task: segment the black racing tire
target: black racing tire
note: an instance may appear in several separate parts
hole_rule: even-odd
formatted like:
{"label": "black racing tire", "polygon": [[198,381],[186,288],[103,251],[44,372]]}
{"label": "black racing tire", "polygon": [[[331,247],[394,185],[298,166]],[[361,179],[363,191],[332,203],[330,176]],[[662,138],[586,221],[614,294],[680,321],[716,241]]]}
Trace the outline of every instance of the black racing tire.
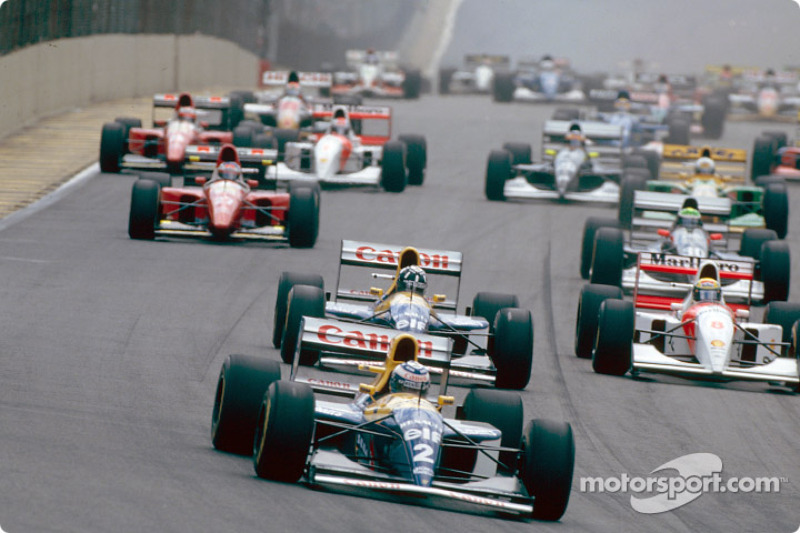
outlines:
{"label": "black racing tire", "polygon": [[504,308],[519,308],[519,301],[517,296],[512,294],[482,291],[477,293],[474,297],[471,312],[471,316],[476,317],[481,317],[487,320],[489,324],[489,332],[493,334],[495,332],[494,327],[496,317],[498,312]]}
{"label": "black racing tire", "polygon": [[784,241],[772,240],[763,243],[760,254],[760,275],[764,288],[764,302],[786,301],[789,295],[791,271],[791,258],[788,244]]}
{"label": "black racing tire", "polygon": [[704,103],[704,110],[701,119],[701,124],[704,136],[713,139],[718,139],[722,137],[724,130],[724,125],[727,112],[727,99],[723,100],[721,97],[708,97]]}
{"label": "black racing tire", "polygon": [[250,90],[236,90],[228,93],[228,98],[235,97],[241,98],[242,102],[247,103],[256,103],[257,99],[255,93]]}
{"label": "black racing tire", "polygon": [[513,73],[504,72],[502,73],[495,73],[492,89],[493,98],[495,102],[505,103],[512,102],[515,88],[514,77]]}
{"label": "black racing tire", "polygon": [[[285,321],[281,345],[281,357],[284,363],[292,364],[299,339],[301,320],[304,316],[323,318],[325,311],[325,300],[323,290],[318,287],[307,285],[296,285],[289,290]],[[303,350],[300,354],[299,365],[312,366],[318,361],[319,352],[314,350]]]}
{"label": "black racing tire", "polygon": [[621,286],[624,257],[624,238],[622,230],[615,228],[599,228],[595,235],[590,275],[590,283],[595,284]]}
{"label": "black racing tire", "polygon": [[773,182],[767,184],[764,192],[763,203],[763,214],[766,228],[774,230],[780,239],[784,239],[788,231],[789,213],[789,203],[787,189],[785,183],[779,183]]}
{"label": "black racing tire", "polygon": [[[490,424],[502,432],[500,446],[510,448],[521,449],[524,420],[524,410],[521,397],[518,393],[482,388],[476,388],[469,391],[460,412],[460,419],[467,421],[482,422]],[[504,451],[499,454],[499,460],[503,466],[497,468],[501,473],[512,474],[517,471],[519,452]],[[470,450],[473,457],[472,464],[474,465],[476,450]]]}
{"label": "black racing tire", "polygon": [[516,308],[502,308],[496,315],[494,322],[494,334],[492,348],[489,354],[496,368],[496,377],[495,386],[502,389],[522,390],[528,385],[531,375],[533,355],[534,331],[532,314],[529,310]]}
{"label": "black racing tire", "polygon": [[160,186],[156,181],[139,179],[134,183],[132,189],[128,232],[131,239],[151,240],[155,238],[155,230],[158,224],[158,220],[160,208]]}
{"label": "black racing tire", "polygon": [[363,105],[363,99],[362,95],[358,94],[338,94],[333,96],[333,103],[337,105],[347,105],[356,106]]}
{"label": "black racing tire", "polygon": [[626,229],[630,229],[632,225],[634,212],[634,203],[635,191],[645,190],[647,181],[646,177],[628,171],[623,174],[620,189],[620,195],[618,209],[618,218],[621,228]]}
{"label": "black racing tire", "polygon": [[277,149],[276,142],[273,136],[269,135],[265,133],[259,133],[254,135],[252,143],[252,148],[269,149]]}
{"label": "black racing tire", "polygon": [[308,273],[282,272],[279,280],[273,319],[273,332],[272,343],[275,348],[280,348],[286,319],[286,312],[288,305],[288,296],[292,287],[299,285],[307,285],[317,287],[324,292],[324,281],[321,275]]}
{"label": "black racing tire", "polygon": [[688,145],[690,142],[690,122],[680,117],[674,117],[668,121],[668,134],[665,142],[669,144],[682,145]]}
{"label": "black racing tire", "polygon": [[452,68],[443,68],[439,70],[439,81],[438,90],[439,94],[443,95],[450,94],[450,83],[454,73],[456,69]]}
{"label": "black racing tire", "polygon": [[636,168],[641,169],[647,169],[649,173],[648,163],[644,155],[637,154],[631,154],[623,156],[622,161],[622,166],[623,170]]}
{"label": "black racing tire", "polygon": [[505,201],[505,197],[504,190],[505,182],[512,177],[512,156],[507,150],[494,150],[490,152],[487,163],[485,187],[485,194],[487,198],[492,201]]}
{"label": "black racing tire", "polygon": [[502,149],[510,153],[512,157],[512,165],[531,164],[532,160],[532,150],[531,145],[527,143],[508,142],[503,144]]}
{"label": "black racing tire", "polygon": [[121,169],[122,158],[126,150],[125,127],[122,123],[115,122],[103,124],[101,136],[99,163],[101,171],[107,173],[118,173]]}
{"label": "black racing tire", "polygon": [[589,217],[585,222],[581,247],[581,258],[580,271],[582,279],[589,279],[591,268],[592,258],[594,250],[594,243],[597,230],[604,227],[619,228],[619,221],[614,219],[601,217]]}
{"label": "black racing tire", "polygon": [[289,211],[287,215],[288,221],[288,240],[291,248],[312,248],[316,242],[319,230],[319,196],[313,187],[300,187],[291,189]]}
{"label": "black racing tire", "polygon": [[532,517],[539,520],[556,521],[562,517],[568,505],[571,490],[574,467],[575,447],[572,429],[569,423],[544,419],[534,419],[529,422],[523,434],[520,477],[528,492],[535,499]]}
{"label": "black racing tire", "polygon": [[315,423],[315,400],[313,391],[308,384],[291,381],[275,381],[269,387],[263,398],[256,421],[253,445],[253,462],[255,471],[258,477],[271,480],[291,483],[299,481],[304,472],[311,446]]}
{"label": "black racing tire", "polygon": [[404,191],[408,183],[408,174],[406,170],[406,146],[403,142],[399,141],[389,141],[384,145],[381,166],[381,185],[384,190],[388,192],[399,193]]}
{"label": "black racing tire", "polygon": [[774,143],[775,151],[780,150],[788,145],[788,136],[786,132],[778,130],[771,130],[769,131],[764,131],[763,134],[773,139]]}
{"label": "black racing tire", "polygon": [[240,124],[233,129],[232,140],[234,146],[246,148],[253,147],[256,133],[255,128],[245,124]]}
{"label": "black racing tire", "polygon": [[592,353],[592,362],[593,370],[597,373],[619,376],[626,374],[631,368],[632,362],[632,347],[634,332],[634,307],[632,302],[618,299],[605,299],[599,309],[598,328]]}
{"label": "black racing tire", "polygon": [[402,84],[403,96],[406,99],[416,99],[420,97],[422,86],[422,76],[420,71],[416,69],[406,71]]}
{"label": "black racing tire", "polygon": [[154,181],[159,184],[159,188],[171,187],[172,183],[172,175],[168,173],[162,172],[142,172],[138,175],[140,180],[150,180]]}
{"label": "black racing tire", "polygon": [[133,128],[142,128],[142,123],[141,119],[137,118],[127,117],[115,117],[115,122],[122,124],[124,128],[123,137],[123,153],[129,153],[129,146],[130,130]]}
{"label": "black racing tire", "polygon": [[791,342],[792,338],[792,328],[796,321],[800,319],[800,304],[796,303],[782,302],[770,302],[765,307],[763,318],[763,323],[768,324],[774,324],[782,327],[782,337],[781,341],[785,343]]}
{"label": "black racing tire", "polygon": [[599,285],[587,284],[581,289],[577,311],[575,337],[575,355],[580,358],[591,358],[595,337],[597,333],[599,308],[603,301],[610,299],[623,299],[622,288],[605,285]]}
{"label": "black racing tire", "polygon": [[397,137],[406,147],[406,167],[408,175],[408,185],[419,186],[423,184],[427,162],[427,144],[425,136],[414,134],[405,134]]}
{"label": "black racing tire", "polygon": [[272,132],[277,146],[279,160],[283,160],[286,148],[286,143],[291,142],[298,142],[300,138],[300,134],[299,130],[277,128]]}
{"label": "black racing tire", "polygon": [[227,356],[221,368],[216,389],[215,400],[212,413],[211,432],[212,445],[218,450],[236,454],[250,456],[253,451],[253,443],[258,412],[265,392],[270,384],[281,379],[280,362],[259,357],[235,354]]}
{"label": "black racing tire", "polygon": [[560,107],[555,109],[552,115],[552,120],[567,121],[575,121],[580,120],[580,116],[581,114],[579,108],[567,107]]}
{"label": "black racing tire", "polygon": [[636,149],[638,150],[634,150],[633,154],[644,158],[646,162],[646,167],[648,170],[650,175],[650,179],[658,179],[661,161],[661,157],[658,152],[651,150]]}
{"label": "black racing tire", "polygon": [[763,134],[755,138],[751,159],[751,180],[754,181],[761,176],[770,175],[776,150],[774,140],[770,135]]}
{"label": "black racing tire", "polygon": [[739,254],[746,257],[750,257],[759,262],[761,255],[762,245],[768,241],[775,240],[778,238],[777,234],[774,230],[751,228],[743,232],[740,244]]}

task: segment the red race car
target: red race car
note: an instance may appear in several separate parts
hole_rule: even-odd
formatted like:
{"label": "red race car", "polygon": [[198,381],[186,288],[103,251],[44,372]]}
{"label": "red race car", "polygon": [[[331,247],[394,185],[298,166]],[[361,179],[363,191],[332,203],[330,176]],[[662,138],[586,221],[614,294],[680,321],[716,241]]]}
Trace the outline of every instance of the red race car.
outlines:
{"label": "red race car", "polygon": [[[189,93],[171,94],[155,95],[152,128],[142,128],[140,119],[118,118],[115,122],[103,124],[100,148],[100,167],[103,172],[116,173],[124,168],[143,169],[163,169],[174,174],[180,173],[183,168],[186,147],[190,145],[233,143],[233,134],[229,130],[236,124],[236,114],[229,97],[203,97],[193,98]],[[172,117],[167,119],[156,117],[156,111],[165,108],[174,109]],[[212,126],[220,130],[205,130]]]}
{"label": "red race car", "polygon": [[133,184],[129,223],[129,234],[132,239],[153,239],[157,236],[211,237],[219,240],[238,239],[284,241],[293,247],[313,247],[317,238],[319,223],[319,187],[311,184],[300,184],[290,188],[288,192],[256,190],[258,181],[244,179],[244,173],[251,169],[242,169],[239,154],[253,149],[238,149],[227,143],[220,148],[214,170],[209,177],[195,177],[193,186],[171,187],[171,175],[163,173],[145,173]]}

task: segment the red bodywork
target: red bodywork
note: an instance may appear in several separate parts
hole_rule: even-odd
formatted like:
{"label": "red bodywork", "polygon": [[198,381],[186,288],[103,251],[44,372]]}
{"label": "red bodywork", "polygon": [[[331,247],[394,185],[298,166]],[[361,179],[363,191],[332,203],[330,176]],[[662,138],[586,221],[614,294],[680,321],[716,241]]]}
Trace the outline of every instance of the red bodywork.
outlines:
{"label": "red bodywork", "polygon": [[772,174],[783,176],[784,178],[795,179],[800,179],[800,147],[787,147],[782,150],[779,163],[772,169]]}
{"label": "red bodywork", "polygon": [[[127,149],[131,153],[151,158],[164,160],[169,171],[175,173],[181,171],[184,160],[186,147],[190,145],[233,143],[233,137],[231,132],[216,131],[205,131],[201,124],[174,119],[163,123],[158,123],[152,128],[130,128]],[[194,107],[191,96],[187,93],[181,93],[176,100],[176,109],[183,107]]]}
{"label": "red bodywork", "polygon": [[[286,192],[251,190],[249,184],[242,180],[213,179],[199,186],[179,187],[165,187],[161,189],[161,195],[159,219],[176,221],[206,229],[216,238],[227,238],[236,230],[262,228],[268,226],[285,226],[291,196]],[[221,149],[217,164],[227,161],[239,162],[237,151],[232,145],[226,145]]]}

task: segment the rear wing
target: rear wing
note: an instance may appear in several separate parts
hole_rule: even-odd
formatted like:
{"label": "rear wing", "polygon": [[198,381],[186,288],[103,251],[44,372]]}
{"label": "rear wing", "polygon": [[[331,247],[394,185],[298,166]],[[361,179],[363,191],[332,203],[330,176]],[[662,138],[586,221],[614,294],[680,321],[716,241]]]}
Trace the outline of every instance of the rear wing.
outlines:
{"label": "rear wing", "polygon": [[[364,62],[367,55],[367,50],[346,50],[346,62],[349,67],[353,68]],[[393,67],[397,65],[398,61],[398,54],[394,51],[376,51],[375,54],[378,58],[381,65]]]}
{"label": "rear wing", "polygon": [[739,149],[715,147],[665,144],[663,148],[661,165],[659,171],[659,178],[664,179],[682,180],[694,174],[693,164],[699,157],[708,157],[715,161],[716,172],[723,181],[730,182],[744,182],[747,175],[747,150]]}
{"label": "rear wing", "polygon": [[391,138],[392,128],[392,108],[388,106],[375,106],[335,104],[331,102],[315,103],[312,110],[312,115],[315,120],[329,120],[333,117],[334,109],[345,108],[353,130],[365,145],[382,145]]}
{"label": "rear wing", "polygon": [[[332,73],[318,72],[297,72],[298,77],[301,87],[331,87],[333,81],[333,77]],[[262,76],[262,85],[267,86],[284,86],[288,83],[290,71],[265,71]]]}
{"label": "rear wing", "polygon": [[[402,265],[406,267],[405,258],[409,250],[417,251],[419,259],[419,264],[429,276],[444,276],[456,279],[456,298],[430,303],[435,308],[451,310],[455,311],[457,307],[463,257],[461,252],[429,249],[413,249],[398,245],[391,245],[347,240],[343,240],[341,246],[339,271],[337,279],[337,287],[335,296],[337,300],[364,301],[375,301],[380,297],[363,288],[357,289],[344,286],[347,282],[343,277],[343,267],[357,267],[355,268],[398,272]],[[377,273],[372,276],[393,280],[395,276]]]}
{"label": "rear wing", "polygon": [[587,149],[593,152],[597,152],[603,160],[615,160],[620,161],[622,156],[622,142],[623,134],[621,126],[598,121],[570,121],[548,120],[544,126],[542,140],[542,151],[543,155],[548,150],[559,150],[569,143],[565,138],[571,126],[577,122],[588,142]]}
{"label": "rear wing", "polygon": [[[192,96],[192,100],[198,116],[198,120],[204,122],[214,129],[232,129],[231,116],[231,103],[229,97],[225,96]],[[164,117],[163,111],[157,115],[158,111],[166,108],[174,110],[181,94],[173,93],[163,93],[154,95],[153,99],[152,122],[155,126],[163,126],[167,121]]]}
{"label": "rear wing", "polygon": [[[213,145],[189,145],[185,151],[185,161],[184,170],[190,172],[212,172],[216,167],[217,160],[221,146]],[[236,147],[240,162],[243,168],[243,172],[247,173],[260,172],[260,169],[272,165],[277,161],[278,155],[277,150],[273,149],[250,148]]]}
{"label": "rear wing", "polygon": [[511,63],[510,56],[504,55],[480,54],[467,54],[464,58],[465,65],[469,67],[477,66],[487,64],[496,68],[509,68]]}
{"label": "rear wing", "polygon": [[[294,381],[307,382],[315,391],[343,395],[355,395],[360,387],[339,380],[305,379],[297,376],[300,350],[318,351],[321,355],[320,362],[323,366],[336,365],[355,367],[369,366],[381,368],[386,361],[392,341],[396,336],[408,334],[389,328],[384,328],[366,324],[306,316],[302,318],[297,346],[293,359],[291,375]],[[418,361],[427,367],[438,369],[443,376],[443,384],[446,388],[446,377],[449,372],[453,342],[451,338],[424,334],[415,334],[419,346]]]}
{"label": "rear wing", "polygon": [[[640,272],[653,272],[687,276],[689,280],[686,284],[687,291],[691,288],[692,283],[702,268],[709,264],[715,265],[721,281],[726,280],[742,280],[753,281],[754,275],[755,263],[750,261],[728,260],[718,260],[677,255],[658,252],[642,252],[638,253],[633,297],[635,307],[651,309],[670,310],[671,303],[682,302],[684,299],[661,295],[642,294],[639,288]],[[749,288],[752,292],[752,282]],[[723,282],[723,293],[725,284]]]}

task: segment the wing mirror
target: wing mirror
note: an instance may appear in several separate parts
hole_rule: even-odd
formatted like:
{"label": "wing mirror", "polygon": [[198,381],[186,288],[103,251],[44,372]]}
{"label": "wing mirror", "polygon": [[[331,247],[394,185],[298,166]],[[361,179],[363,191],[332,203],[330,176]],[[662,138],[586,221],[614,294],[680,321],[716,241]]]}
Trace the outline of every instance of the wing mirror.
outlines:
{"label": "wing mirror", "polygon": [[454,405],[455,403],[455,397],[451,396],[445,396],[442,395],[438,396],[438,402],[437,402],[440,409],[445,406],[450,405]]}
{"label": "wing mirror", "polygon": [[746,309],[736,309],[735,314],[736,318],[747,319],[750,317],[750,311]]}
{"label": "wing mirror", "polygon": [[258,181],[256,180],[249,179],[245,181],[249,187],[254,188],[258,187]]}
{"label": "wing mirror", "polygon": [[671,234],[669,230],[667,229],[661,228],[657,230],[658,235],[662,237],[668,238],[671,237]]}
{"label": "wing mirror", "polygon": [[433,297],[433,302],[436,303],[442,303],[446,301],[446,295],[442,294],[434,294]]}
{"label": "wing mirror", "polygon": [[681,302],[674,302],[670,303],[670,310],[673,311],[678,311],[682,309],[683,305]]}
{"label": "wing mirror", "polygon": [[554,156],[557,154],[556,150],[551,149],[547,149],[546,151],[545,149],[545,154],[549,156]]}
{"label": "wing mirror", "polygon": [[207,178],[205,177],[198,177],[194,179],[195,183],[196,184],[201,186],[203,185],[207,182]]}
{"label": "wing mirror", "polygon": [[718,241],[723,239],[723,235],[720,233],[711,233],[709,236],[710,240],[714,241]]}
{"label": "wing mirror", "polygon": [[370,295],[380,298],[383,294],[383,289],[376,287],[372,287],[369,289]]}

